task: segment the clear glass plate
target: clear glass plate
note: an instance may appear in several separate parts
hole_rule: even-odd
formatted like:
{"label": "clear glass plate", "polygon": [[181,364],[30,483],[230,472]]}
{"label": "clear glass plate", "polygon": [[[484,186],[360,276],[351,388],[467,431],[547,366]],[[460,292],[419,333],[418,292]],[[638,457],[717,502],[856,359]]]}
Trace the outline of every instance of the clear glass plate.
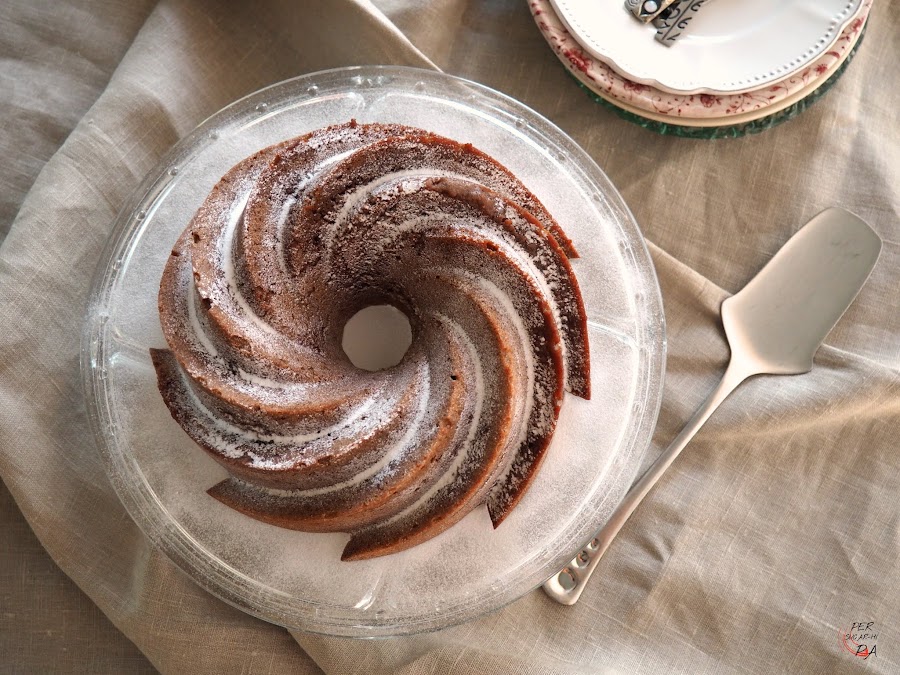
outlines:
{"label": "clear glass plate", "polygon": [[[438,629],[493,611],[533,590],[574,556],[622,497],[635,476],[654,429],[661,397],[665,347],[661,298],[653,267],[637,225],[615,188],[593,161],[557,127],[516,101],[480,85],[438,73],[399,67],[362,67],[319,72],[269,87],[222,109],[182,140],[145,180],[120,215],[97,275],[87,321],[83,365],[87,398],[99,446],[106,457],[109,476],[127,510],[151,540],[200,585],[227,602],[268,621],[305,631],[359,637],[383,637]],[[399,123],[420,127],[478,147],[505,164],[540,198],[569,234],[583,257],[573,262],[588,312],[592,360],[593,399],[585,401],[567,395],[555,437],[536,481],[509,518],[495,531],[483,506],[437,538],[402,553],[366,561],[340,562],[340,553],[348,535],[300,533],[260,523],[222,505],[205,492],[226,475],[173,421],[158,391],[148,348],[165,346],[157,310],[158,285],[169,250],[211,188],[234,163],[266,146],[351,117],[361,122]]]}

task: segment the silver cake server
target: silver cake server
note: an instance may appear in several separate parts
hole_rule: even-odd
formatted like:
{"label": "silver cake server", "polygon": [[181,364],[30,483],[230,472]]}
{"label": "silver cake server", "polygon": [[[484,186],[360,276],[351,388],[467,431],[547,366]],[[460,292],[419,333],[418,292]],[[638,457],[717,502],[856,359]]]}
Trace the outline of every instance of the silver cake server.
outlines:
{"label": "silver cake server", "polygon": [[577,601],[601,557],[627,520],[662,475],[715,410],[736,387],[750,376],[761,374],[791,375],[809,372],[813,365],[813,356],[827,335],[854,299],[870,275],[881,250],[882,240],[864,221],[843,209],[831,208],[816,216],[793,236],[740,292],[724,301],[721,308],[722,320],[731,351],[731,358],[722,380],[682,431],[630,490],[605,525],[569,565],[545,582],[543,588],[550,597],[563,604],[572,605]]}

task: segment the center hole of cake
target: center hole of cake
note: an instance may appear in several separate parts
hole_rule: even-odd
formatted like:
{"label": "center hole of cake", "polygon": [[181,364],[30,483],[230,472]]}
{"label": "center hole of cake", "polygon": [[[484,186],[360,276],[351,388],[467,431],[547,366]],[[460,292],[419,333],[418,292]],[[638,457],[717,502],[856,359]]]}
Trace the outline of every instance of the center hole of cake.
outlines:
{"label": "center hole of cake", "polygon": [[352,363],[358,368],[369,371],[377,371],[392,367],[400,363],[412,342],[412,332],[408,318],[403,312],[391,305],[373,305],[364,308],[352,316],[344,326],[342,340],[343,350]]}

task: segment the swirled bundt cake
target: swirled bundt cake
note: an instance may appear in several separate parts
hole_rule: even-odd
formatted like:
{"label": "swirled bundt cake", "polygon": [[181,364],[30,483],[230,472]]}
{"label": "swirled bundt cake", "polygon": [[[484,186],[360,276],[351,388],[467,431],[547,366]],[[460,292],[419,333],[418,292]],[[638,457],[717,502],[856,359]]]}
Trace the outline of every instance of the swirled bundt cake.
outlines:
{"label": "swirled bundt cake", "polygon": [[[150,350],[162,395],[173,416],[187,434],[228,470],[230,477],[209,491],[214,498],[258,520],[297,530],[351,533],[342,559],[360,559],[397,552],[437,535],[485,502],[496,528],[530,485],[554,431],[564,390],[586,399],[591,394],[585,310],[568,258],[577,256],[572,244],[540,202],[503,166],[475,148],[412,127],[352,122],[319,130],[262,151],[236,165],[217,184],[173,248],[160,283],[159,310],[168,349]],[[370,305],[392,305],[408,316],[414,340],[399,365],[372,373],[355,367],[341,349],[343,327],[356,312]]]}

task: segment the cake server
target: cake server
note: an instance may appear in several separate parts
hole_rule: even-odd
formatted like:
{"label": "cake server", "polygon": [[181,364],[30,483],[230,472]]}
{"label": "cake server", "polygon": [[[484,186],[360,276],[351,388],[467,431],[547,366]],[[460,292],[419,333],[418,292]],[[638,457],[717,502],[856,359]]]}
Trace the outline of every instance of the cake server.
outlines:
{"label": "cake server", "polygon": [[627,520],[662,475],[711,415],[733,390],[747,378],[761,374],[787,375],[807,373],[812,369],[814,355],[824,339],[854,299],[870,275],[881,250],[882,240],[863,220],[842,209],[830,208],[816,216],[793,236],[740,292],[724,301],[721,307],[722,321],[731,351],[731,358],[722,380],[681,432],[629,491],[607,522],[571,563],[543,584],[544,591],[556,601],[570,606],[576,602],[604,553]]}

